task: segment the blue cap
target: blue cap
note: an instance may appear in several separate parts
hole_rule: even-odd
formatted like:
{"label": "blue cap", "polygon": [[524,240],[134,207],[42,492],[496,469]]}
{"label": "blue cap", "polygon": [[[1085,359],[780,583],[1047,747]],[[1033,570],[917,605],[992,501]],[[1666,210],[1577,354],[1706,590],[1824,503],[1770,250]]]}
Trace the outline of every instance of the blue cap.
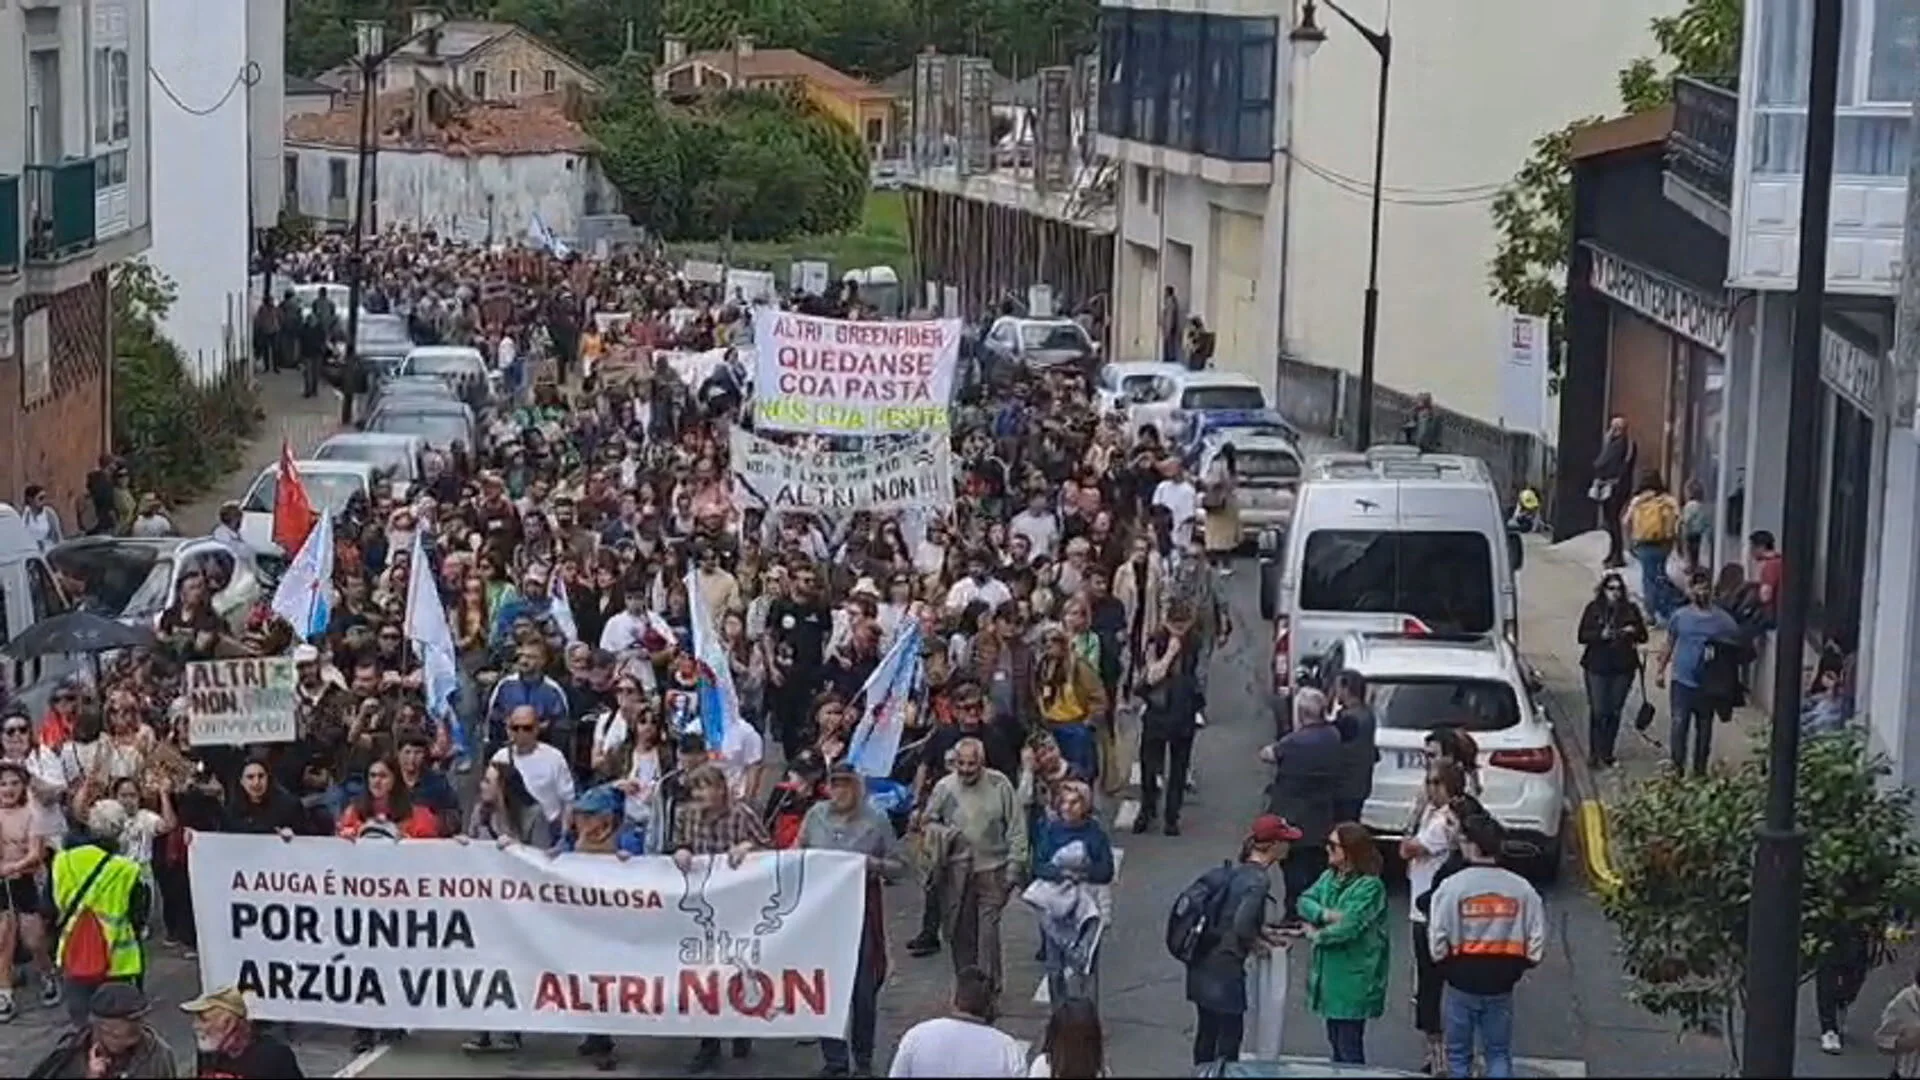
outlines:
{"label": "blue cap", "polygon": [[624,795],[610,785],[600,785],[590,789],[577,798],[573,808],[576,813],[591,815],[611,815],[619,813],[624,809]]}

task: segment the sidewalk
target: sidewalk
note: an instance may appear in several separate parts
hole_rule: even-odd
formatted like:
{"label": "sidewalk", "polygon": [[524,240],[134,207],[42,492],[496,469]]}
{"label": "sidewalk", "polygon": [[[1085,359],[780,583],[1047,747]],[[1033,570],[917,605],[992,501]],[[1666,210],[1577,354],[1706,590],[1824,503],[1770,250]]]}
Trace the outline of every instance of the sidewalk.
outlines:
{"label": "sidewalk", "polygon": [[300,372],[292,371],[260,375],[260,405],[266,417],[259,433],[243,448],[240,467],[193,501],[173,508],[173,518],[181,536],[207,536],[217,523],[219,507],[226,501],[244,498],[260,470],[277,462],[283,440],[290,441],[297,457],[306,454],[339,429],[340,400],[335,390],[323,384],[318,395],[311,399],[301,398],[302,381]]}
{"label": "sidewalk", "polygon": [[[1525,562],[1518,576],[1522,649],[1543,680],[1568,778],[1569,795],[1588,873],[1598,887],[1607,888],[1612,871],[1606,844],[1605,811],[1625,798],[1637,783],[1655,774],[1666,762],[1669,721],[1666,695],[1648,678],[1645,687],[1657,711],[1656,719],[1644,734],[1633,730],[1632,718],[1641,700],[1638,688],[1629,696],[1616,749],[1617,767],[1596,771],[1588,767],[1588,710],[1577,633],[1580,615],[1601,576],[1606,544],[1604,534],[1595,532],[1558,544],[1528,537]],[[1742,763],[1753,756],[1767,728],[1767,714],[1750,706],[1734,712],[1733,722],[1715,731],[1711,759],[1716,766]],[[1649,646],[1649,663],[1661,640],[1658,630]]]}

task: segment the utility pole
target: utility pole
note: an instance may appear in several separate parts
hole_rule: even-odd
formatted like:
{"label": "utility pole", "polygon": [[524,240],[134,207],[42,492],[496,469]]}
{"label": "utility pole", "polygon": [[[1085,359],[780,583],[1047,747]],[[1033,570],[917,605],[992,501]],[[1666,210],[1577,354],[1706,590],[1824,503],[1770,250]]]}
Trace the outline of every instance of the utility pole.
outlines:
{"label": "utility pole", "polygon": [[1815,563],[1816,473],[1820,365],[1835,133],[1835,120],[1844,0],[1814,0],[1809,87],[1785,457],[1782,588],[1779,603],[1764,823],[1758,832],[1748,928],[1746,1010],[1742,1060],[1744,1076],[1756,1078],[1793,1076],[1805,838],[1795,823],[1804,647]]}

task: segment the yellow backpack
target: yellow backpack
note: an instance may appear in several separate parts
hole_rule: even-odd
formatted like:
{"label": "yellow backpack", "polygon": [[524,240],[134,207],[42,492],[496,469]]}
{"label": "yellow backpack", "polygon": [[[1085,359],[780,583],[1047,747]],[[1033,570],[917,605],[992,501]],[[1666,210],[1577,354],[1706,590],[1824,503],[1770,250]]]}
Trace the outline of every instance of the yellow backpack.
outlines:
{"label": "yellow backpack", "polygon": [[1636,499],[1629,513],[1630,539],[1635,543],[1670,543],[1678,537],[1680,516],[1678,505],[1669,495],[1646,494]]}

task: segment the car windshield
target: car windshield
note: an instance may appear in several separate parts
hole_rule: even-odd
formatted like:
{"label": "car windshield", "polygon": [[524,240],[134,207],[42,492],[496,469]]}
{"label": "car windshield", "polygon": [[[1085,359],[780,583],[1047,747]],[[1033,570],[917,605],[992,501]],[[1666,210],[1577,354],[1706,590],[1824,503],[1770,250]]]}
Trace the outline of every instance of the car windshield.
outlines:
{"label": "car windshield", "polygon": [[481,366],[476,357],[464,354],[441,354],[437,355],[414,355],[405,362],[406,374],[435,376],[456,375],[464,376],[481,372]]}
{"label": "car windshield", "polygon": [[1021,342],[1024,349],[1038,351],[1061,350],[1084,350],[1089,342],[1078,324],[1068,323],[1051,324],[1026,324],[1021,327]]}
{"label": "car windshield", "polygon": [[367,463],[409,480],[414,478],[414,459],[409,447],[405,444],[356,440],[345,440],[324,444],[315,455],[321,460],[341,460]]}
{"label": "car windshield", "polygon": [[1130,401],[1136,403],[1150,401],[1154,399],[1158,375],[1131,375],[1122,380],[1120,390]]}
{"label": "car windshield", "polygon": [[1197,411],[1262,410],[1268,408],[1263,392],[1258,386],[1197,386],[1188,388],[1182,393],[1181,404],[1182,409]]}
{"label": "car windshield", "polygon": [[1295,456],[1283,450],[1273,449],[1248,449],[1236,446],[1236,469],[1239,477],[1243,482],[1280,481],[1298,480],[1302,471],[1301,461]]}
{"label": "car windshield", "polygon": [[405,320],[389,316],[375,318],[362,321],[358,328],[358,338],[362,343],[379,344],[411,343]]}
{"label": "car windshield", "polygon": [[[341,511],[354,493],[364,490],[360,476],[355,474],[328,472],[307,472],[300,477],[310,500],[316,509],[331,514]],[[246,513],[273,513],[278,474],[270,470],[261,477],[243,508]]]}
{"label": "car windshield", "polygon": [[469,437],[467,424],[463,415],[451,412],[437,412],[410,410],[382,410],[369,425],[368,430],[392,434],[419,435],[435,446],[447,446],[456,441],[467,442]]}
{"label": "car windshield", "polygon": [[1306,611],[1410,615],[1436,633],[1487,633],[1494,628],[1495,614],[1492,554],[1485,536],[1472,532],[1398,532],[1363,530],[1317,530],[1307,538],[1300,585],[1300,607]]}
{"label": "car windshield", "polygon": [[171,561],[157,548],[149,545],[116,543],[68,548],[56,548],[48,553],[48,563],[80,594],[79,606],[84,610],[110,617],[117,617],[126,612],[135,598],[148,591],[148,583],[157,577],[162,605],[171,575]]}
{"label": "car windshield", "polygon": [[1389,679],[1373,676],[1367,680],[1367,696],[1380,727],[1407,730],[1428,730],[1440,726],[1455,726],[1470,732],[1489,732],[1515,727],[1520,721],[1519,702],[1511,686],[1500,681],[1449,677]]}

